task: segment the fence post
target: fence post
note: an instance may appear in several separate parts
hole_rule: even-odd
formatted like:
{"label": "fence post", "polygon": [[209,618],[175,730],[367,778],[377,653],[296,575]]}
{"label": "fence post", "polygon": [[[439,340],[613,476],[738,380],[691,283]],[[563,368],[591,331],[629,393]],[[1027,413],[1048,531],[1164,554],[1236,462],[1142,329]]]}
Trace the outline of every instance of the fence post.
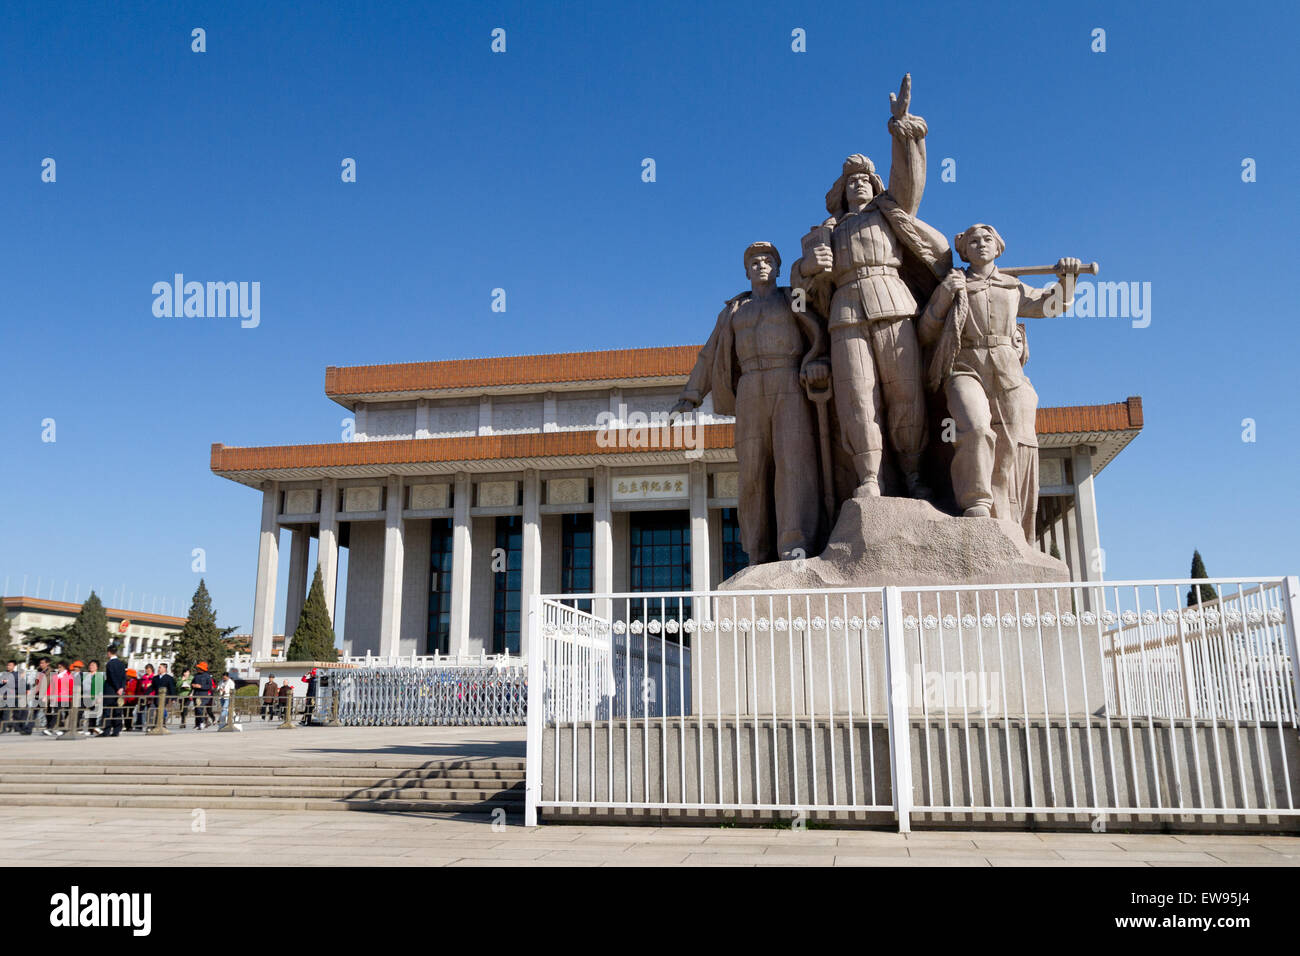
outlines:
{"label": "fence post", "polygon": [[541,795],[542,733],[544,716],[543,707],[543,681],[544,677],[541,599],[538,593],[529,594],[526,624],[528,659],[526,675],[527,687],[526,722],[525,826],[533,827],[538,825],[538,801]]}
{"label": "fence post", "polygon": [[63,732],[59,739],[74,739],[77,735],[76,731],[79,721],[79,705],[74,701],[70,701],[68,706],[59,708],[60,712],[60,717],[56,727],[62,724]]}
{"label": "fence post", "polygon": [[330,720],[324,725],[330,727],[340,727],[342,725],[339,719],[339,689],[337,686],[337,676],[331,676],[330,681]]}
{"label": "fence post", "polygon": [[233,691],[228,697],[222,697],[219,692],[217,696],[219,702],[224,700],[226,712],[222,723],[217,732],[235,732],[234,724],[235,708],[235,697]]}
{"label": "fence post", "polygon": [[[1300,640],[1298,640],[1298,622],[1300,618],[1300,576],[1287,576],[1284,581],[1286,605],[1286,627],[1287,649],[1290,659],[1292,682],[1293,708],[1300,708]],[[1282,714],[1278,713],[1279,727],[1282,721]],[[1300,710],[1293,709],[1292,713],[1300,713]]]}
{"label": "fence post", "polygon": [[[900,589],[896,586],[886,586],[883,595],[888,704],[888,720],[892,794],[899,832],[910,833],[910,816],[913,801],[912,782],[910,720],[909,715],[907,661]],[[923,728],[922,733],[928,733],[928,728]]]}
{"label": "fence post", "polygon": [[146,731],[147,735],[161,735],[171,733],[166,728],[164,724],[165,711],[167,695],[165,690],[159,690],[156,700],[155,712],[153,725]]}

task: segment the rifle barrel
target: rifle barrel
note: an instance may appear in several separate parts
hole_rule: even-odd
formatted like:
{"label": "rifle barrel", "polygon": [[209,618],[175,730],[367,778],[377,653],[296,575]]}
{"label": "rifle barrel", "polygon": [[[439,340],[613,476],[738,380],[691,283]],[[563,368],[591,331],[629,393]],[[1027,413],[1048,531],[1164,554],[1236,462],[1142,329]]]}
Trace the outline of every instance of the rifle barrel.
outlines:
{"label": "rifle barrel", "polygon": [[[1043,265],[1041,266],[1030,266],[999,268],[1001,274],[1012,276],[1039,275],[1048,275],[1055,274],[1055,265]],[[1076,274],[1089,274],[1096,275],[1099,270],[1098,262],[1083,263]]]}

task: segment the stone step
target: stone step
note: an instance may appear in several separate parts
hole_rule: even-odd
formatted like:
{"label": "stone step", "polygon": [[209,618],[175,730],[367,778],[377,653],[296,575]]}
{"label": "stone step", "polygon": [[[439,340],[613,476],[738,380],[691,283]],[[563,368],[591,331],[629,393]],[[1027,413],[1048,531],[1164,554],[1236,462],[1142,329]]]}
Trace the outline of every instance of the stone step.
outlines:
{"label": "stone step", "polygon": [[365,758],[315,758],[309,761],[289,760],[274,763],[265,758],[156,759],[142,760],[138,758],[99,756],[92,759],[63,757],[38,757],[7,754],[0,756],[0,770],[16,767],[80,767],[82,772],[98,772],[97,767],[111,773],[109,768],[118,767],[134,768],[157,767],[174,772],[179,769],[226,768],[247,768],[252,772],[262,771],[276,773],[303,770],[419,771],[438,772],[468,770],[523,771],[526,767],[524,758],[456,759],[439,760],[396,758],[369,759]]}
{"label": "stone step", "polygon": [[[444,800],[359,799],[341,800],[301,798],[216,797],[203,800],[204,811],[258,809],[296,811],[312,810],[395,811],[410,811],[480,816],[489,815],[500,809],[510,816],[522,813],[522,804],[514,801],[488,801],[469,803]],[[40,797],[40,806],[109,807],[194,810],[193,798],[139,795],[47,794]],[[0,794],[0,806],[32,806],[31,795]]]}
{"label": "stone step", "polygon": [[24,784],[0,784],[0,794],[19,795],[42,799],[48,795],[126,795],[187,797],[200,800],[212,797],[284,797],[330,799],[381,799],[449,801],[474,803],[491,800],[515,802],[524,800],[524,790],[485,789],[466,787],[457,789],[427,788],[394,788],[374,785],[358,788],[295,786],[250,786],[119,784],[28,783]]}
{"label": "stone step", "polygon": [[17,773],[0,771],[0,785],[50,785],[89,784],[107,786],[153,785],[167,786],[255,786],[267,788],[284,787],[329,787],[341,789],[372,788],[376,787],[441,789],[456,788],[505,790],[524,787],[524,777],[484,777],[474,776],[452,777],[421,777],[401,778],[366,776],[349,777],[337,776],[214,774],[175,774]]}
{"label": "stone step", "polygon": [[127,764],[108,766],[92,764],[73,764],[54,766],[34,764],[0,764],[0,775],[11,774],[61,776],[186,776],[323,777],[381,779],[522,779],[524,767],[505,769],[412,769],[396,768],[287,766],[229,766],[193,767],[169,764]]}

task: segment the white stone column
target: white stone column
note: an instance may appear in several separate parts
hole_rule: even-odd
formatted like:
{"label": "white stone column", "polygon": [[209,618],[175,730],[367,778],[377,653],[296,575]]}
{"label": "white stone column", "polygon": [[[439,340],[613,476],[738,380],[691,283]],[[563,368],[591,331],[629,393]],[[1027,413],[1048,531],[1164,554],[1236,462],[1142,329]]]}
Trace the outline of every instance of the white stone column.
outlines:
{"label": "white stone column", "polygon": [[1091,450],[1090,446],[1078,446],[1073,451],[1072,462],[1075,496],[1075,536],[1079,549],[1080,560],[1078,570],[1082,579],[1090,581],[1104,581],[1104,563],[1100,547],[1092,465]]}
{"label": "white stone column", "polygon": [[523,484],[523,503],[520,605],[521,615],[520,654],[527,656],[529,631],[533,623],[529,620],[528,613],[532,597],[541,593],[541,563],[542,559],[540,517],[540,480],[537,470],[530,469],[526,472]]}
{"label": "white stone column", "polygon": [[450,653],[465,655],[469,654],[471,598],[472,527],[470,513],[473,485],[468,474],[461,473],[456,476],[454,489],[453,552],[451,587],[451,604],[448,648]]}
{"label": "white stone column", "polygon": [[295,632],[305,599],[308,585],[308,565],[310,542],[310,536],[306,528],[299,526],[292,529],[291,534],[284,631],[285,636],[291,636]]}
{"label": "white stone column", "polygon": [[269,481],[264,483],[254,610],[251,638],[251,652],[254,660],[270,659],[271,654],[278,567],[279,535],[278,519],[279,505],[279,487],[277,482]]}
{"label": "white stone column", "polygon": [[338,494],[337,479],[324,479],[321,490],[318,553],[318,557],[321,565],[324,595],[331,622],[335,624],[335,614],[338,566],[338,523],[337,516]]}
{"label": "white stone column", "polygon": [[382,578],[379,641],[379,654],[383,657],[394,657],[398,655],[400,648],[401,610],[404,554],[402,513],[403,483],[401,477],[393,476],[388,479],[384,539],[384,561]]}
{"label": "white stone column", "polygon": [[[610,469],[606,466],[598,466],[594,469],[593,482],[593,517],[592,588],[594,593],[611,593],[614,588],[613,576],[614,570],[613,535],[610,483]],[[612,613],[612,600],[606,599],[593,602],[593,615],[608,620]]]}
{"label": "white stone column", "polygon": [[548,392],[544,394],[543,403],[543,419],[542,432],[553,432],[558,430],[557,411],[557,399],[554,392]]}
{"label": "white stone column", "polygon": [[420,439],[424,439],[429,437],[429,407],[428,400],[422,399],[417,402],[416,409],[415,438]]}
{"label": "white stone column", "polygon": [[709,539],[707,472],[703,462],[692,462],[689,467],[690,530],[691,538],[690,550],[691,558],[691,589],[695,591],[706,591],[710,589],[711,573],[711,561]]}

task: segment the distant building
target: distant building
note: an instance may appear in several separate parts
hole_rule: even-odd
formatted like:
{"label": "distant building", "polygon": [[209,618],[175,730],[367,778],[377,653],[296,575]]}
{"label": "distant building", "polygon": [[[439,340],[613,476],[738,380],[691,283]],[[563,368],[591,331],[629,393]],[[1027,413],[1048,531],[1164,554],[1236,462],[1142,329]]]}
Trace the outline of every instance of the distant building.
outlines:
{"label": "distant building", "polygon": [[[105,608],[112,640],[119,644],[119,655],[128,661],[137,658],[151,662],[157,659],[171,660],[173,640],[186,622],[187,618],[110,608]],[[71,623],[81,610],[81,604],[19,596],[2,598],[3,609],[10,622],[13,643],[22,643],[29,628],[57,628]]]}
{"label": "distant building", "polygon": [[[692,370],[698,347],[683,346],[326,369],[325,394],[354,414],[354,440],[328,444],[251,447],[211,446],[211,471],[262,492],[259,552],[251,649],[255,660],[269,656],[277,620],[292,635],[312,577],[311,545],[316,538],[327,605],[333,616],[337,588],[346,588],[345,654],[521,653],[522,610],[531,594],[713,589],[747,562],[739,544],[734,419],[714,413],[710,395],[700,407],[690,447],[665,445],[639,425],[668,413]],[[1093,478],[1143,429],[1141,398],[1111,404],[1037,409],[1041,482],[1037,542],[1044,552],[1057,551],[1076,580],[1099,580],[1100,546]],[[282,619],[277,613],[276,588],[281,531],[290,531],[288,592]],[[346,582],[338,582],[340,547],[349,548]]]}

